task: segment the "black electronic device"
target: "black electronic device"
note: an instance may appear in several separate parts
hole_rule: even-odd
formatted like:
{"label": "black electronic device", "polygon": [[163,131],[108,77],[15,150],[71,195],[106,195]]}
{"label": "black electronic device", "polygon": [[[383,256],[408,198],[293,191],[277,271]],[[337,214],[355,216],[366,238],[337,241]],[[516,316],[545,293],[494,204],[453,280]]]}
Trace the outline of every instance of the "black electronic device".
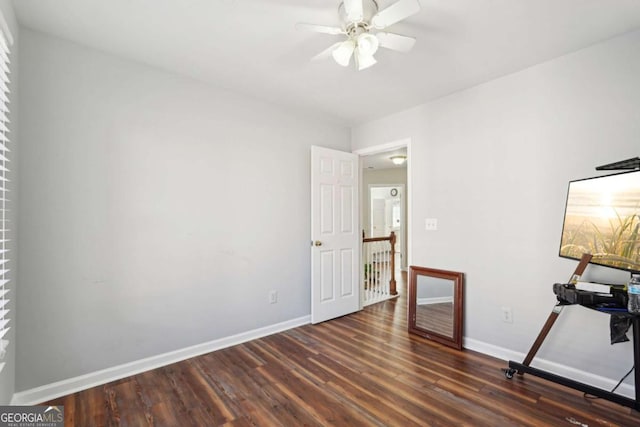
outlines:
{"label": "black electronic device", "polygon": [[593,308],[603,307],[604,308],[626,307],[627,303],[627,294],[623,287],[613,286],[609,286],[609,293],[598,293],[576,289],[574,285],[570,284],[565,284],[557,283],[553,285],[553,291],[557,298],[559,303],[571,305],[576,304]]}
{"label": "black electronic device", "polygon": [[640,156],[632,158],[603,165],[596,167],[596,170],[621,170],[640,169]]}

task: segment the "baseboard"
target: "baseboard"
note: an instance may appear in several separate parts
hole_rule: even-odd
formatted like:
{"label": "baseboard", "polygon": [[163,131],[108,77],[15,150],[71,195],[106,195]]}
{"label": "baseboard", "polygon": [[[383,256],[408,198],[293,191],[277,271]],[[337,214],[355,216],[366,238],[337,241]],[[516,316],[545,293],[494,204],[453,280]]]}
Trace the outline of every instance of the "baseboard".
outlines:
{"label": "baseboard", "polygon": [[[531,366],[580,382],[606,390],[611,390],[616,385],[618,381],[573,368],[569,366],[536,357],[532,362]],[[465,337],[463,340],[463,348],[475,351],[500,359],[505,360],[505,367],[507,367],[506,361],[513,360],[518,362],[522,362],[527,354],[514,351],[473,339]],[[635,391],[633,385],[621,384],[616,391],[616,393],[630,398],[635,398]]]}
{"label": "baseboard", "polygon": [[311,323],[309,315],[298,318],[200,344],[135,361],[94,372],[15,393],[11,401],[11,405],[33,405],[37,404],[86,389],[124,378],[204,354],[280,332]]}
{"label": "baseboard", "polygon": [[416,304],[419,305],[439,304],[444,303],[453,303],[453,296],[446,296],[444,297],[420,298],[417,299]]}

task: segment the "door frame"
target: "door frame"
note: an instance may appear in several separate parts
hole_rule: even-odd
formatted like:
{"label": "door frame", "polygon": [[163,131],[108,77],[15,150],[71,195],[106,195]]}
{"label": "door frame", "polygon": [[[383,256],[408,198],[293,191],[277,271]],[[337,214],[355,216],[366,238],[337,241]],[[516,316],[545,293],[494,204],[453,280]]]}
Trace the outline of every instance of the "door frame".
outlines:
{"label": "door frame", "polygon": [[[411,162],[412,156],[411,151],[411,138],[404,138],[399,140],[351,151],[359,156],[359,186],[360,208],[362,210],[364,193],[368,190],[363,188],[363,161],[362,157],[392,150],[406,147],[407,151],[407,179],[405,193],[407,200],[406,226],[407,234],[407,267],[412,264],[411,232],[412,230],[412,195],[413,187],[412,183]],[[363,309],[363,300],[364,292],[360,292],[360,309]],[[362,212],[359,213],[359,230],[362,230]],[[362,268],[360,271],[360,287],[364,284]],[[362,265],[362,254],[361,252],[359,265]]]}

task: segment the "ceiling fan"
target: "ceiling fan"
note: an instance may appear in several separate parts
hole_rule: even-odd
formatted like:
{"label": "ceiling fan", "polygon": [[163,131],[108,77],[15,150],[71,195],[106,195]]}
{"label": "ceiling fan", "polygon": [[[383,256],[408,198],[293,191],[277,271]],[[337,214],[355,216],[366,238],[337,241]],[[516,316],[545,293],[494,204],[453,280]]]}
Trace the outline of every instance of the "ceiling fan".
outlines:
{"label": "ceiling fan", "polygon": [[385,48],[401,52],[407,52],[411,50],[416,41],[416,38],[380,31],[421,11],[419,0],[399,0],[379,12],[377,0],[344,0],[339,3],[338,11],[342,21],[341,27],[301,23],[296,24],[296,29],[335,35],[346,35],[347,40],[336,43],[324,51],[312,58],[313,60],[327,58],[331,55],[339,65],[348,66],[353,56],[358,70],[362,70],[372,66],[377,62],[374,56],[379,47]]}

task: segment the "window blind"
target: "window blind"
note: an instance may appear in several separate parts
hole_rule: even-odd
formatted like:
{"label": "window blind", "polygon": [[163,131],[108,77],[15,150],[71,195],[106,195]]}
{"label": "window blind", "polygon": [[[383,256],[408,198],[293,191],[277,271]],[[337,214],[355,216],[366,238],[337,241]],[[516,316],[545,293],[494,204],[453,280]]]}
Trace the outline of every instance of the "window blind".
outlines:
{"label": "window blind", "polygon": [[11,37],[7,38],[5,31],[0,31],[0,371],[4,368],[4,362],[1,361],[4,357],[9,343],[7,336],[10,326],[10,316],[8,305],[9,301],[8,294],[9,273],[8,264],[10,257],[8,244],[9,240],[9,224],[8,211],[9,195],[8,183],[10,154],[9,145],[9,85],[10,63],[9,57]]}

